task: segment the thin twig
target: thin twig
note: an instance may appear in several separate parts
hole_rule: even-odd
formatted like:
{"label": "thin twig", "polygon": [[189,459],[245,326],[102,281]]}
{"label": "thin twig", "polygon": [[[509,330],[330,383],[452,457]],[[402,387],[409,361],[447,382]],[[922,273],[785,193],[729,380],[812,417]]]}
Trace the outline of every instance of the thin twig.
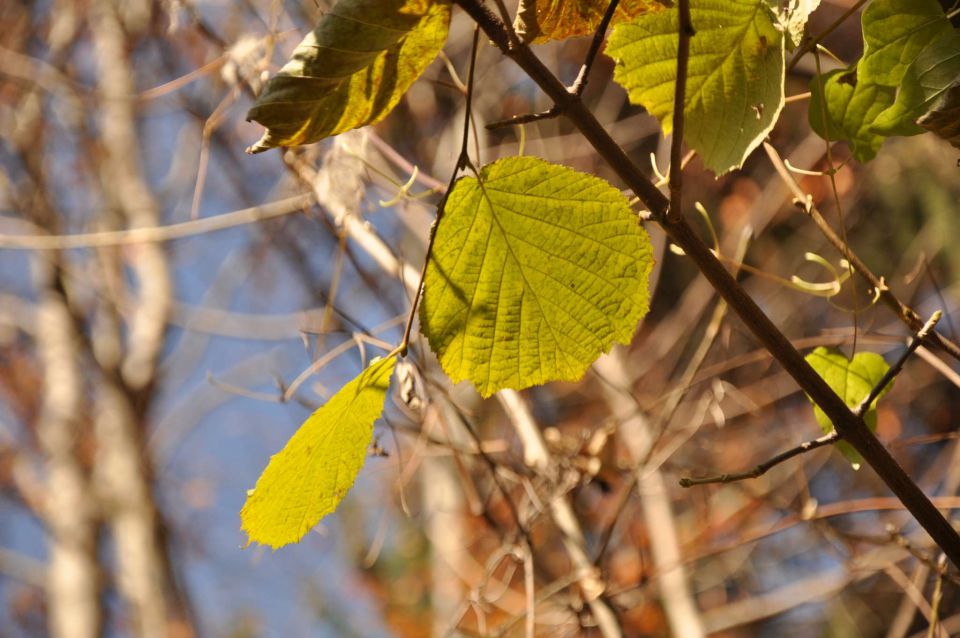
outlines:
{"label": "thin twig", "polygon": [[942,312],[938,309],[912,339],[907,348],[873,388],[868,395],[856,408],[853,412],[862,416],[869,408],[886,387],[900,372],[907,359],[919,348],[925,338],[933,329],[942,316]]}
{"label": "thin twig", "polygon": [[673,129],[671,145],[671,158],[669,176],[670,206],[667,216],[670,220],[676,221],[682,216],[682,147],[683,141],[685,97],[689,55],[690,39],[695,33],[692,25],[690,13],[689,0],[679,0],[678,4],[679,16],[679,37],[677,59],[677,71],[675,85],[673,112]]}
{"label": "thin twig", "polygon": [[[568,90],[578,97],[582,96],[587,84],[592,67],[605,38],[606,32],[619,4],[619,0],[611,0],[604,15],[595,32],[583,64],[574,83]],[[486,129],[491,130],[525,124],[552,118],[561,115],[561,109],[556,105],[545,111],[517,115],[512,117],[487,124]]]}
{"label": "thin twig", "polygon": [[[826,172],[830,182],[832,195],[840,228],[840,238],[845,247],[849,246],[846,230],[846,223],[844,219],[844,212],[837,185],[836,176],[837,169],[834,165],[832,153],[832,144],[829,137],[829,115],[827,109],[821,64],[818,45],[814,50],[819,98],[818,105],[821,111],[821,118],[824,123],[824,136],[825,152],[828,168]],[[850,298],[854,340],[852,346],[852,351],[855,355],[857,348],[857,338],[859,319],[859,311],[856,282],[853,278],[853,267],[848,260],[846,265],[850,280]]]}
{"label": "thin twig", "polygon": [[933,638],[937,631],[939,620],[940,605],[942,598],[943,572],[945,571],[946,559],[946,555],[942,554],[937,558],[937,574],[934,591],[931,603],[931,613],[930,624],[926,638]]}
{"label": "thin twig", "polygon": [[835,443],[840,437],[835,430],[830,433],[813,440],[808,441],[777,455],[748,471],[701,478],[681,478],[679,482],[680,486],[686,488],[699,485],[721,483],[727,483],[756,478],[764,474],[774,467],[794,457],[821,447]]}
{"label": "thin twig", "polygon": [[413,325],[420,298],[423,292],[425,276],[432,252],[438,227],[443,215],[448,198],[461,171],[466,167],[471,165],[468,153],[468,145],[471,122],[472,101],[474,88],[475,66],[479,41],[479,25],[474,30],[467,84],[467,90],[463,132],[460,150],[457,161],[446,189],[437,207],[437,215],[434,223],[430,229],[428,242],[423,264],[420,272],[417,292],[413,299],[399,350],[400,356],[406,356]]}
{"label": "thin twig", "polygon": [[584,62],[574,83],[570,90],[577,96],[581,96],[586,87],[593,64],[602,44],[610,24],[618,6],[619,0],[611,0],[605,13],[595,32],[589,49]]}

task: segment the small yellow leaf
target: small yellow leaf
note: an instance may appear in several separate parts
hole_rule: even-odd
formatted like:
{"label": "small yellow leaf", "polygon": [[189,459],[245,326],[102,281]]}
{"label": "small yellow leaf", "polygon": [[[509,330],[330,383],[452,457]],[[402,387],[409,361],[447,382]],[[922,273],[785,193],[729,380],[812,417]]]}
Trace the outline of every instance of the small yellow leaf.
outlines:
{"label": "small yellow leaf", "polygon": [[248,491],[247,500],[241,511],[242,529],[248,534],[249,540],[276,548],[299,541],[326,515],[334,511],[354,482],[363,463],[372,437],[374,423],[382,413],[390,378],[396,363],[396,355],[375,362],[333,396],[326,404],[313,413],[287,443],[283,450],[273,456],[253,490]]}
{"label": "small yellow leaf", "polygon": [[[873,388],[881,381],[889,368],[882,356],[871,352],[859,352],[851,360],[837,349],[820,346],[804,358],[840,398],[851,408],[855,408],[868,397]],[[876,407],[878,399],[892,389],[892,383],[887,385],[865,412],[863,416],[865,422],[872,431],[876,430],[877,422]],[[847,442],[839,441],[835,446],[848,459],[855,470],[859,468],[862,460],[860,456]],[[814,415],[822,430],[827,434],[835,429],[833,423],[823,410],[814,403]]]}

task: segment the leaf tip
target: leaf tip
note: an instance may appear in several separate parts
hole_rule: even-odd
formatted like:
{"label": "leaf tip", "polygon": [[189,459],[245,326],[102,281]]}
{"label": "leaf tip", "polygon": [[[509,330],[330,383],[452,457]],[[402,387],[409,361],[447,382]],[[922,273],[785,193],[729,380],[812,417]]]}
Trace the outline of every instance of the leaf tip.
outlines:
{"label": "leaf tip", "polygon": [[268,135],[264,133],[263,137],[254,144],[245,149],[245,153],[252,155],[258,154],[274,148],[276,146],[268,141]]}

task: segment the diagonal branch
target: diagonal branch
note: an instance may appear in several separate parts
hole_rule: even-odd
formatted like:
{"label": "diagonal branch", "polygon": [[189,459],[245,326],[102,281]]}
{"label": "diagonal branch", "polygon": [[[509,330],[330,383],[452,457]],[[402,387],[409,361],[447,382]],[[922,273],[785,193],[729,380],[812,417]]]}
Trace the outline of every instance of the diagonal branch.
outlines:
{"label": "diagonal branch", "polygon": [[504,24],[477,0],[456,0],[458,4],[477,22],[498,48],[517,63],[563,111],[605,161],[644,203],[667,234],[694,262],[702,273],[751,331],[833,422],[840,435],[859,452],[945,552],[955,565],[960,566],[960,536],[876,438],[860,417],[856,416],[804,359],[682,218],[678,220],[667,219],[669,201],[640,170],[577,97],[569,93],[566,88],[526,45],[510,47]]}

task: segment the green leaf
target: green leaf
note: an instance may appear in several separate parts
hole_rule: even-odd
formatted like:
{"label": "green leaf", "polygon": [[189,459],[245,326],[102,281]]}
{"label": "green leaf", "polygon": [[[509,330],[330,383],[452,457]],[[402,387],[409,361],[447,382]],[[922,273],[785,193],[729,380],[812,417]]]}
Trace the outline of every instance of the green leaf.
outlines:
{"label": "green leaf", "polygon": [[[884,137],[871,131],[871,122],[894,102],[895,92],[894,88],[858,81],[857,69],[847,70],[839,69],[811,79],[810,84],[811,95],[808,115],[811,128],[823,138],[833,141],[845,140],[849,142],[855,159],[860,162],[866,162],[873,158],[884,141]],[[826,113],[826,127],[824,121],[824,109]]]}
{"label": "green leaf", "polygon": [[[685,142],[697,151],[706,166],[718,174],[740,167],[749,153],[758,146],[773,127],[784,103],[784,37],[766,0],[691,0],[691,18],[696,34],[691,40],[685,106]],[[632,22],[618,25],[612,33],[606,52],[616,61],[615,80],[627,89],[632,103],[641,105],[659,119],[665,134],[671,132],[678,43],[678,8],[670,10],[643,16]]]}
{"label": "green leaf", "polygon": [[484,397],[504,388],[520,389],[554,380],[577,380],[597,357],[611,348],[614,341],[628,343],[649,304],[648,279],[653,263],[651,243],[624,195],[604,180],[532,157],[506,158],[483,167],[478,178],[462,177],[452,190],[436,232],[435,246],[426,272],[425,291],[420,310],[421,328],[452,381],[470,380]]}
{"label": "green leaf", "polygon": [[[593,35],[600,23],[609,5],[609,0],[521,0],[514,26],[517,33],[524,42],[538,44],[553,40],[560,40],[572,37]],[[619,3],[611,21],[611,25],[630,20],[642,14],[662,10],[664,6],[655,0],[624,0]]]}
{"label": "green leaf", "polygon": [[268,83],[247,116],[268,128],[263,137],[247,151],[255,154],[273,147],[307,144],[352,129],[380,121],[391,111],[410,86],[439,53],[446,40],[450,16],[450,2],[438,0],[342,0],[325,14],[317,28],[296,47],[290,60]]}
{"label": "green leaf", "polygon": [[885,135],[909,135],[923,131],[915,122],[929,111],[937,109],[937,105],[960,80],[960,31],[952,29],[944,33],[919,54],[903,75],[900,89],[892,106],[879,114],[873,123],[872,130]]}
{"label": "green leaf", "polygon": [[[806,360],[838,396],[851,408],[856,408],[880,381],[889,369],[883,357],[875,353],[864,352],[858,353],[850,360],[842,353],[834,348],[819,347],[805,357]],[[876,430],[877,421],[876,408],[877,401],[893,387],[890,382],[868,408],[863,417],[865,422],[872,431]],[[862,460],[859,454],[847,443],[840,441],[836,446],[851,462],[855,470],[859,468]],[[815,417],[822,430],[827,434],[835,429],[833,423],[820,407],[814,404]]]}
{"label": "green leaf", "polygon": [[[865,47],[864,56],[850,72],[839,71],[823,76],[829,126],[824,125],[818,79],[811,80],[812,95],[808,112],[811,125],[817,133],[834,141],[843,140],[850,142],[856,159],[862,163],[873,158],[887,135],[914,135],[923,131],[913,121],[923,113],[913,111],[923,99],[915,81],[912,86],[908,71],[932,42],[952,30],[948,20],[936,0],[873,0],[863,13],[861,21]],[[896,90],[902,80],[904,84],[898,95]]]}
{"label": "green leaf", "polygon": [[323,406],[310,416],[279,453],[273,456],[257,482],[255,489],[250,491],[241,512],[242,529],[248,533],[249,541],[268,545],[275,549],[300,540],[326,515],[334,511],[354,482],[363,463],[372,437],[374,423],[382,413],[390,378],[396,363],[396,355],[376,361],[339,391]]}
{"label": "green leaf", "polygon": [[873,0],[864,11],[861,20],[864,42],[864,54],[859,66],[859,78],[866,83],[896,87],[910,65],[927,45],[952,28],[937,0]]}

